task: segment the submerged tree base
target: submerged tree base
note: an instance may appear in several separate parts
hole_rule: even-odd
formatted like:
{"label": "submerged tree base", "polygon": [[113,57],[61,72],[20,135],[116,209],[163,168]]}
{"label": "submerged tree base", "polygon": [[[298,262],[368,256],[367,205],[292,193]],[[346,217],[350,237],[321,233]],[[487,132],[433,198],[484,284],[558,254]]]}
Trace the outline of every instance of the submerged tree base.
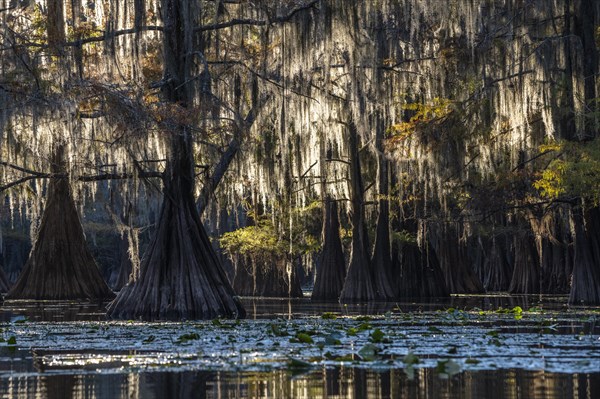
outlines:
{"label": "submerged tree base", "polygon": [[173,142],[173,154],[175,161],[169,164],[167,174],[168,178],[165,183],[165,193],[156,234],[141,264],[139,276],[122,288],[117,297],[109,306],[108,315],[114,319],[169,320],[228,318],[244,318],[245,311],[237,298],[205,231],[194,203],[191,187],[192,179],[182,171],[191,171],[191,152],[187,151],[185,139],[174,137]]}
{"label": "submerged tree base", "polygon": [[191,209],[180,201],[176,204],[170,199],[165,199],[157,234],[154,239],[147,254],[142,262],[140,275],[137,281],[131,282],[122,288],[117,297],[109,306],[108,313],[110,317],[121,319],[165,320],[229,318],[242,318],[246,315],[243,308],[233,291],[221,266],[191,202]]}
{"label": "submerged tree base", "polygon": [[339,234],[340,227],[337,202],[328,197],[324,201],[323,248],[319,258],[317,273],[311,298],[314,300],[322,300],[337,301],[343,288],[344,281],[346,276],[345,261],[341,240]]}
{"label": "submerged tree base", "polygon": [[114,298],[114,294],[107,285],[86,245],[84,233],[71,193],[70,185],[68,179],[56,179],[49,182],[48,193],[48,198],[41,221],[36,241],[27,262],[17,281],[7,295],[5,299],[66,300],[84,299],[95,300],[106,300]]}
{"label": "submerged tree base", "polygon": [[574,210],[575,228],[575,255],[571,290],[569,299],[569,303],[574,304],[579,304],[596,305],[600,304],[600,240],[597,235],[600,228],[600,208],[594,207],[585,213],[585,223],[583,210]]}

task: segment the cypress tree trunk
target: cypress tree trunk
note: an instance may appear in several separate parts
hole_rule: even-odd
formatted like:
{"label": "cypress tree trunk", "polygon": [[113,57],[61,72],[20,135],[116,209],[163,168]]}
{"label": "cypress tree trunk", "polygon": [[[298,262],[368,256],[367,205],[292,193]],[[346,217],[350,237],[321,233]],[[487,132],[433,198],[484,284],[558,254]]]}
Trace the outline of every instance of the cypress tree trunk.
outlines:
{"label": "cypress tree trunk", "polygon": [[385,158],[383,150],[384,129],[382,125],[381,118],[377,118],[376,144],[378,165],[378,182],[379,194],[384,198],[380,198],[378,206],[379,211],[377,221],[375,243],[371,259],[371,263],[373,271],[373,279],[378,298],[384,300],[392,299],[396,297],[398,290],[393,281],[393,274],[392,267],[389,216],[389,200],[387,197],[389,193],[388,182],[388,172],[389,162]]}
{"label": "cypress tree trunk", "polygon": [[0,264],[0,293],[5,293],[9,291],[11,286],[11,285],[5,272],[4,271],[3,266],[2,268]]}
{"label": "cypress tree trunk", "polygon": [[47,1],[47,22],[46,26],[48,39],[48,42],[52,50],[57,54],[62,54],[62,47],[65,41],[65,32],[64,9],[64,1]]}
{"label": "cypress tree trunk", "polygon": [[320,254],[318,263],[319,267],[316,272],[316,278],[311,298],[314,300],[338,300],[342,291],[346,273],[346,268],[342,245],[339,233],[340,227],[337,202],[327,196],[324,202],[323,223],[323,248]]}
{"label": "cypress tree trunk", "polygon": [[440,261],[440,265],[443,272],[447,288],[451,293],[460,294],[470,293],[471,294],[484,292],[483,285],[471,266],[468,261],[465,244],[461,244],[457,228],[445,224],[441,229],[441,234],[438,233],[437,247]]}
{"label": "cypress tree trunk", "polygon": [[[123,288],[108,309],[109,316],[116,318],[153,320],[158,319],[209,319],[217,317],[244,317],[245,313],[231,286],[201,222],[193,197],[194,179],[194,163],[192,136],[190,129],[174,118],[168,133],[170,151],[164,176],[164,197],[160,212],[158,226],[154,237],[141,263],[139,279],[131,282]],[[201,14],[197,4],[182,0],[162,0],[163,23],[163,48],[165,75],[170,77],[171,81],[163,87],[164,98],[175,106],[186,108],[192,97],[191,77],[195,47],[194,32],[195,17]]]}
{"label": "cypress tree trunk", "polygon": [[574,237],[575,247],[574,264],[571,290],[569,299],[569,303],[574,304],[600,304],[600,241],[598,237],[598,233],[600,228],[600,208],[595,207],[587,211],[584,223],[584,211],[580,208],[573,209],[573,220],[575,231]]}
{"label": "cypress tree trunk", "polygon": [[397,298],[401,299],[406,298],[421,298],[420,281],[422,277],[419,266],[420,266],[421,256],[420,249],[416,243],[398,243],[393,246],[393,260],[397,269],[400,270],[397,283],[399,288]]}
{"label": "cypress tree trunk", "polygon": [[491,239],[487,240],[486,260],[484,262],[484,288],[488,291],[496,292],[499,291],[507,291],[510,284],[512,273],[511,263],[507,257],[508,249],[505,237],[502,235],[494,236]]}
{"label": "cypress tree trunk", "polygon": [[543,238],[541,244],[541,269],[542,274],[541,279],[541,293],[554,294],[567,294],[569,291],[569,283],[570,273],[567,271],[572,268],[572,258],[565,244],[561,242],[553,242],[548,238]]}
{"label": "cypress tree trunk", "polygon": [[598,74],[598,63],[599,53],[596,39],[598,22],[596,19],[597,0],[574,0],[574,18],[573,29],[579,40],[583,49],[582,53],[584,97],[587,116],[584,121],[585,123],[584,130],[585,138],[596,138],[600,133],[600,122],[596,112],[598,108],[597,103],[596,78]]}
{"label": "cypress tree trunk", "polygon": [[28,240],[7,239],[5,238],[4,242],[7,242],[6,249],[4,256],[5,263],[4,264],[4,269],[11,286],[18,278],[21,272],[31,250],[31,246]]}
{"label": "cypress tree trunk", "polygon": [[160,213],[157,231],[141,263],[139,279],[130,283],[121,289],[117,297],[109,306],[108,312],[111,317],[126,319],[140,318],[145,320],[164,319],[211,319],[217,317],[244,317],[244,310],[237,299],[200,220],[192,194],[193,184],[193,159],[188,131],[183,130],[181,135],[172,135],[171,150],[165,175],[164,198]]}
{"label": "cypress tree trunk", "polygon": [[[283,259],[272,258],[268,260],[262,260],[254,259],[250,256],[242,256],[236,263],[236,273],[234,278],[233,287],[236,293],[243,296],[299,298],[303,296],[300,281],[297,270],[297,266],[294,262],[290,265]],[[288,273],[288,267],[291,267],[290,273]]]}
{"label": "cypress tree trunk", "polygon": [[389,207],[387,199],[379,201],[379,212],[377,220],[376,234],[375,243],[371,260],[371,264],[373,269],[373,279],[378,298],[384,300],[390,300],[396,297],[398,292],[398,287],[393,283],[393,278],[390,237],[389,226]]}
{"label": "cypress tree trunk", "polygon": [[[439,260],[434,249],[429,242],[426,237],[422,237],[422,242],[421,246],[416,242],[404,242],[396,246],[394,250],[394,261],[398,264],[397,269],[400,270],[399,276],[400,280],[398,283],[399,291],[397,298],[421,298],[426,299],[436,297],[448,297],[449,293],[445,283],[443,274],[440,267]],[[415,219],[406,221],[405,226],[408,231],[417,231]]]}
{"label": "cypress tree trunk", "polygon": [[119,247],[120,257],[119,261],[118,272],[111,285],[115,291],[119,291],[122,287],[126,285],[130,279],[131,274],[133,270],[132,262],[129,253],[129,246],[130,244],[127,236],[121,236],[119,240]]}
{"label": "cypress tree trunk", "polygon": [[420,282],[421,291],[420,292],[422,298],[443,297],[449,297],[449,292],[444,280],[443,274],[441,270],[439,259],[434,249],[426,239],[422,246],[420,256],[419,274],[421,275]]}
{"label": "cypress tree trunk", "polygon": [[432,248],[424,251],[416,244],[412,243],[403,243],[399,251],[401,274],[400,290],[397,298],[419,298],[426,299],[438,297],[448,297],[449,293],[444,281],[444,278],[439,265],[439,261]]}
{"label": "cypress tree trunk", "polygon": [[[80,299],[99,300],[112,299],[114,295],[107,285],[86,245],[83,229],[74,202],[69,181],[65,178],[53,178],[49,183],[46,203],[35,242],[29,257],[18,279],[5,298],[10,299],[61,300],[71,300]],[[64,173],[63,150],[61,146],[56,152],[53,173]]]}
{"label": "cypress tree trunk", "polygon": [[540,265],[538,256],[533,237],[527,232],[519,232],[514,239],[514,270],[509,288],[509,292],[519,294],[535,294],[540,293],[540,275],[539,271]]}
{"label": "cypress tree trunk", "polygon": [[570,39],[573,34],[571,23],[572,25],[571,8],[572,4],[569,2],[564,2],[564,23],[563,34],[565,38],[563,41],[564,51],[566,55],[565,66],[565,81],[561,99],[559,103],[564,110],[562,116],[559,121],[560,131],[563,137],[568,140],[572,140],[576,139],[578,134],[575,113],[575,99],[573,83],[573,76],[575,59],[575,54],[573,51],[573,43],[574,39]]}
{"label": "cypress tree trunk", "polygon": [[[582,204],[573,209],[574,239],[574,256],[572,281],[569,303],[600,304],[600,240],[598,236],[600,225],[600,209],[596,206],[584,212]],[[583,80],[585,109],[583,132],[575,138],[580,141],[590,139],[597,139],[600,134],[600,121],[598,115],[597,90],[598,60],[600,56],[596,40],[598,22],[597,1],[593,0],[574,0],[572,3],[573,7],[572,22],[572,31],[577,38],[577,42],[582,48],[579,61],[583,64],[581,74]]]}
{"label": "cypress tree trunk", "polygon": [[564,223],[568,220],[560,210],[555,212],[551,215],[551,219],[548,223],[549,230],[546,236],[541,237],[538,245],[540,249],[541,275],[541,292],[551,294],[567,294],[570,289],[570,279],[573,267],[573,251],[572,238],[568,228]]}
{"label": "cypress tree trunk", "polygon": [[368,247],[368,237],[365,223],[363,189],[358,144],[358,133],[355,123],[351,122],[348,127],[348,138],[350,162],[350,184],[352,215],[351,214],[352,228],[352,247],[347,275],[344,284],[340,297],[340,301],[370,301],[376,298],[375,290],[371,277],[371,271],[369,266]]}

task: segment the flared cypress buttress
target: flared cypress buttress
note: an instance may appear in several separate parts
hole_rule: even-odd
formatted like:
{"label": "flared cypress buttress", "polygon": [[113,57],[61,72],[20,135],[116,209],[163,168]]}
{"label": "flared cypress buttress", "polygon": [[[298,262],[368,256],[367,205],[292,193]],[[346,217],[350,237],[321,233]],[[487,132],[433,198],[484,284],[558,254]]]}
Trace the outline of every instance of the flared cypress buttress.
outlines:
{"label": "flared cypress buttress", "polygon": [[182,135],[173,137],[170,157],[165,175],[164,197],[156,233],[141,263],[139,277],[122,288],[117,297],[109,306],[108,315],[113,318],[126,319],[160,320],[211,319],[218,317],[239,318],[246,316],[244,310],[237,298],[203,227],[192,195],[193,175],[193,159],[187,135],[183,131]]}
{"label": "flared cypress buttress", "polygon": [[[193,137],[185,119],[178,119],[176,111],[168,122],[163,124],[169,151],[164,177],[164,194],[157,229],[140,265],[139,275],[122,288],[117,297],[109,306],[108,315],[113,318],[154,320],[165,319],[211,319],[217,317],[240,318],[245,316],[244,310],[237,298],[202,224],[193,198],[195,161],[193,151]],[[175,108],[186,112],[192,98],[195,57],[199,49],[195,47],[195,18],[201,15],[202,2],[192,2],[185,0],[162,0],[164,75],[170,77],[170,81],[161,87],[163,99]]]}
{"label": "flared cypress buttress", "polygon": [[319,258],[319,265],[312,294],[311,299],[316,300],[330,300],[337,301],[342,290],[346,274],[346,267],[341,240],[339,233],[340,226],[338,212],[337,202],[327,196],[324,203],[323,248]]}
{"label": "flared cypress buttress", "polygon": [[11,286],[11,285],[5,272],[1,264],[0,266],[0,293],[4,293],[8,292]]}
{"label": "flared cypress buttress", "polygon": [[80,299],[99,300],[113,299],[114,295],[104,280],[93,258],[86,245],[83,229],[72,197],[70,183],[66,178],[51,179],[48,188],[48,195],[46,204],[35,242],[29,257],[17,281],[7,295],[5,299],[68,300]]}
{"label": "flared cypress buttress", "polygon": [[575,235],[574,237],[575,251],[571,290],[570,292],[569,303],[574,304],[596,305],[600,304],[600,240],[598,237],[600,226],[600,208],[594,207],[586,211],[580,208],[573,209],[573,214]]}
{"label": "flared cypress buttress", "polygon": [[364,188],[361,173],[358,142],[359,138],[357,129],[355,123],[352,122],[348,124],[349,133],[348,138],[350,165],[350,178],[352,237],[352,247],[348,269],[343,288],[340,297],[340,302],[368,302],[376,299],[375,287],[372,280],[372,273],[368,251],[368,235],[366,225],[364,209]]}

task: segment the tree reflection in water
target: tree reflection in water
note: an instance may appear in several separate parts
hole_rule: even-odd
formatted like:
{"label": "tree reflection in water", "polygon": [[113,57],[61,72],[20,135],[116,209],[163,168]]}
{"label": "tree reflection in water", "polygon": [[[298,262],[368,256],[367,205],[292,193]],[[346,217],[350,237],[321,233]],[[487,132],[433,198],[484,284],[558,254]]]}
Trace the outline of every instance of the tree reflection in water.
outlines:
{"label": "tree reflection in water", "polygon": [[600,374],[562,374],[523,370],[467,371],[448,379],[440,378],[434,369],[417,369],[413,380],[409,380],[401,369],[380,371],[343,367],[340,368],[322,369],[295,375],[285,371],[242,373],[201,371],[189,372],[147,372],[127,374],[86,374],[76,375],[50,374],[24,378],[14,377],[2,380],[0,387],[4,398],[40,397],[57,398],[71,397],[76,398],[220,398],[398,398],[402,397],[421,398],[551,398],[574,397],[591,399],[600,397]]}

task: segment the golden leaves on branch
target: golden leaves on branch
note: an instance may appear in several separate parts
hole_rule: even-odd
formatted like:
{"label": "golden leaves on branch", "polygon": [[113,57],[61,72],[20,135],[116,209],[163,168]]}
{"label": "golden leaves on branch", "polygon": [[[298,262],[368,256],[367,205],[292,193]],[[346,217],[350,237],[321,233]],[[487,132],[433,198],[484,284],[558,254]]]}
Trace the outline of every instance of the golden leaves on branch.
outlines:
{"label": "golden leaves on branch", "polygon": [[442,124],[452,115],[455,109],[454,102],[449,99],[436,97],[430,101],[424,102],[407,102],[402,105],[401,109],[408,120],[402,121],[389,127],[387,131],[387,136],[386,145],[393,150],[403,154],[403,157],[412,158],[416,155],[411,152],[411,146],[413,139],[417,138],[424,143],[433,143],[439,140],[443,132]]}
{"label": "golden leaves on branch", "polygon": [[541,146],[539,150],[542,155],[548,154],[549,160],[546,160],[546,167],[537,173],[537,178],[532,184],[542,197],[550,199],[558,199],[564,196],[579,197],[585,198],[597,205],[600,201],[600,138],[585,142],[561,141],[554,141]]}
{"label": "golden leaves on branch", "polygon": [[401,108],[411,114],[409,120],[392,125],[388,132],[390,140],[395,141],[401,141],[411,136],[419,129],[425,128],[426,126],[439,123],[452,113],[452,101],[448,99],[435,97],[432,101],[422,103],[418,102],[406,103]]}

